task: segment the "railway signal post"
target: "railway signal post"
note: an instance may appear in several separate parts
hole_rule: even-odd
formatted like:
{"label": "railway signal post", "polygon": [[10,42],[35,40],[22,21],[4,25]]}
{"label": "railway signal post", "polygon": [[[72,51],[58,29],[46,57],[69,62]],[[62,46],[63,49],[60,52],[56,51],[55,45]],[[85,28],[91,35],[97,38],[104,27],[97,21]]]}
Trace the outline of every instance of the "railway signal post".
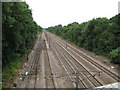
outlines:
{"label": "railway signal post", "polygon": [[[67,47],[67,41],[66,43],[66,49]],[[64,38],[67,39],[67,37]]]}
{"label": "railway signal post", "polygon": [[79,70],[77,70],[76,75],[76,90],[78,90],[79,87],[78,86],[79,80],[78,82],[79,78]]}

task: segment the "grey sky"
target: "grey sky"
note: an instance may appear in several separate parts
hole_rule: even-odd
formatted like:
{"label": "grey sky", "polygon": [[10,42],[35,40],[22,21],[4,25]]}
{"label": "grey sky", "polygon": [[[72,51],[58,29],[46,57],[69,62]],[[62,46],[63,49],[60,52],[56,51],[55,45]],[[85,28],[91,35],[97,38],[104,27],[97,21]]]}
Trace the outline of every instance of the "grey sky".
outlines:
{"label": "grey sky", "polygon": [[119,0],[25,0],[29,5],[32,10],[34,20],[36,21],[38,25],[43,26],[41,27],[45,28],[56,25],[60,24],[65,25],[77,21],[75,22],[81,23],[90,20],[94,18],[101,17],[105,17],[110,18],[117,14],[118,12],[118,4]]}

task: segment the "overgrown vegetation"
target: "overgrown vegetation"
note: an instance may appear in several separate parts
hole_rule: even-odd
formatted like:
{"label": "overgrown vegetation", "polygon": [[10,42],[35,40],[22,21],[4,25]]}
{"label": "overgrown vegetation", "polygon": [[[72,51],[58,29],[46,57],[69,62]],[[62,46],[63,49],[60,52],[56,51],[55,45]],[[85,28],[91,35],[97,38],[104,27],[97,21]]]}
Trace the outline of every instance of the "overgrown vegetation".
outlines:
{"label": "overgrown vegetation", "polygon": [[[13,74],[13,72],[17,70],[15,69],[19,67],[19,63],[23,60],[21,58],[27,54],[33,46],[38,36],[38,32],[39,34],[42,30],[42,28],[36,24],[32,17],[32,13],[29,7],[26,3],[27,2],[3,2],[2,5],[2,59],[3,73],[6,74]],[[8,78],[10,77],[6,77],[4,78]]]}
{"label": "overgrown vegetation", "polygon": [[81,24],[79,24],[76,22],[69,24],[66,26],[59,25],[52,27],[47,28],[47,30],[57,35],[62,37],[63,38],[72,42],[79,46],[84,48],[88,50],[96,53],[97,54],[106,56],[110,58],[113,63],[119,63],[120,65],[120,14],[117,15],[109,19],[105,18],[99,18],[93,19],[87,22],[85,22]]}

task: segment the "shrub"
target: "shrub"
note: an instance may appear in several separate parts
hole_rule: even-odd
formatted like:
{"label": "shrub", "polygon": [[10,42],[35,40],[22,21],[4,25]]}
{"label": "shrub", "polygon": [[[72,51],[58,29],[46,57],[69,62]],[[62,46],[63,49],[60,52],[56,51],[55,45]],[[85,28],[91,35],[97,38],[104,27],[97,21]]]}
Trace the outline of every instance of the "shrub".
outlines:
{"label": "shrub", "polygon": [[111,59],[111,62],[115,63],[120,64],[120,47],[116,49],[109,53],[111,54],[109,55]]}

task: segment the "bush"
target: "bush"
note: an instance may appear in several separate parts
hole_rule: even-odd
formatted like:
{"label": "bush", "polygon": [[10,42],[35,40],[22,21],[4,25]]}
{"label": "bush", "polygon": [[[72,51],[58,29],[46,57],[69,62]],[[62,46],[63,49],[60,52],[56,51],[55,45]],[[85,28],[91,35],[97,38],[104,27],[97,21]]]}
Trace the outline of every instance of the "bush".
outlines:
{"label": "bush", "polygon": [[116,49],[111,52],[110,53],[111,62],[120,64],[120,47]]}

